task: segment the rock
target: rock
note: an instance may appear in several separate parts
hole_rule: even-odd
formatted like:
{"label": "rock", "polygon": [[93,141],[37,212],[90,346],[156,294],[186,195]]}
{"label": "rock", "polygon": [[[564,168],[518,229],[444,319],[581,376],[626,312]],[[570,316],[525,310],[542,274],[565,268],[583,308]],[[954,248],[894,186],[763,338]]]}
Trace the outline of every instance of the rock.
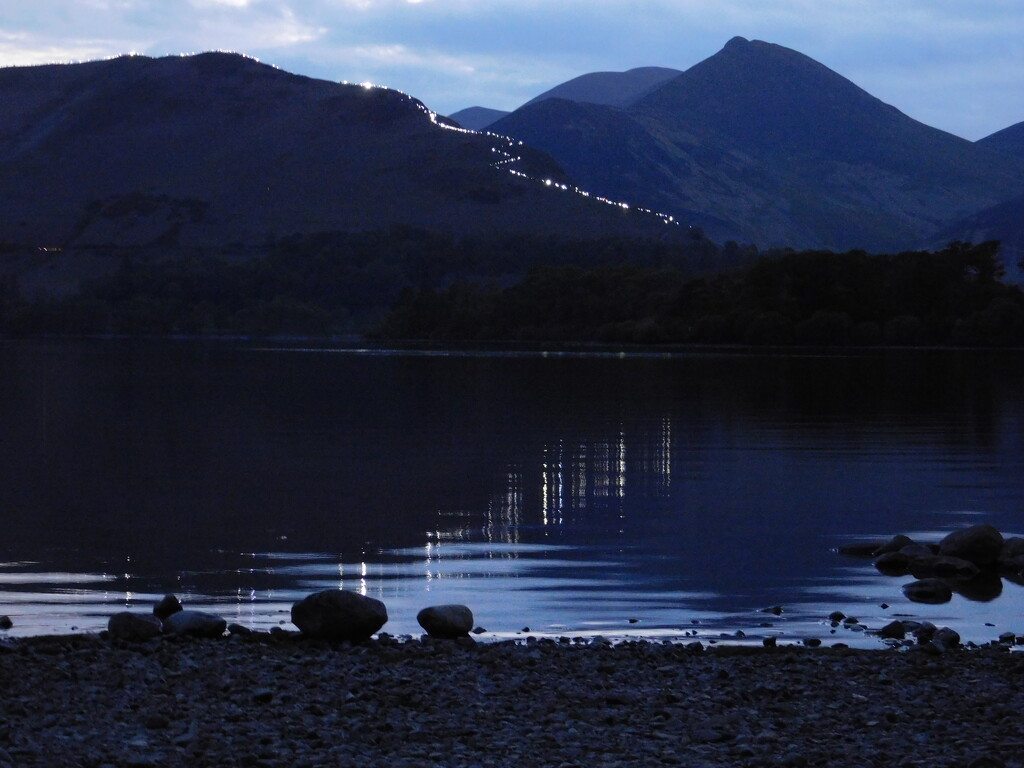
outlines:
{"label": "rock", "polygon": [[270,689],[261,689],[254,691],[252,697],[255,702],[262,704],[270,703],[272,700],[274,695],[274,691]]}
{"label": "rock", "polygon": [[906,635],[907,629],[903,621],[895,620],[883,627],[879,632],[879,636],[883,638],[900,639],[902,640]]}
{"label": "rock", "polygon": [[762,609],[761,610],[762,613],[769,613],[774,615],[779,616],[784,612],[782,605],[775,605],[770,607]]}
{"label": "rock", "polygon": [[885,554],[898,552],[905,547],[917,544],[906,535],[899,534],[891,538],[890,540],[874,551],[873,555],[877,557]]}
{"label": "rock", "polygon": [[938,579],[930,578],[909,583],[903,586],[903,591],[907,598],[914,602],[933,604],[938,604],[948,602],[952,599],[952,590],[946,583]]}
{"label": "rock", "polygon": [[181,603],[175,595],[169,594],[163,597],[153,608],[153,613],[161,622],[165,620],[174,613],[179,612],[183,610]]}
{"label": "rock", "polygon": [[5,615],[0,616],[0,630],[5,630],[9,629],[13,627],[13,623],[9,616]]}
{"label": "rock", "polygon": [[914,543],[900,549],[899,552],[903,554],[912,560],[924,557],[931,557],[937,553],[930,547],[924,544]]}
{"label": "rock", "polygon": [[878,557],[874,562],[876,569],[881,573],[892,576],[904,575],[910,572],[911,562],[911,558],[900,551],[894,552],[887,552]]}
{"label": "rock", "polygon": [[173,613],[163,621],[163,631],[167,634],[196,637],[211,638],[221,637],[225,631],[227,623],[225,619],[212,613],[190,610],[183,610]]}
{"label": "rock", "polygon": [[838,623],[844,620],[846,616],[843,612],[839,611],[834,611],[829,615],[828,619],[832,622]]}
{"label": "rock", "polygon": [[972,578],[952,579],[946,579],[955,592],[973,601],[984,602],[990,601],[998,597],[1002,594],[1004,582],[997,571],[987,570],[978,573]]}
{"label": "rock", "polygon": [[466,605],[450,604],[429,607],[420,611],[417,616],[417,620],[420,625],[431,637],[446,638],[455,638],[465,636],[473,629],[474,621],[472,612]]}
{"label": "rock", "polygon": [[170,725],[170,721],[164,716],[160,714],[150,714],[144,719],[143,724],[147,729],[156,730],[166,729]]}
{"label": "rock", "polygon": [[804,645],[812,648],[821,646],[821,640],[817,638],[807,638],[802,641]]}
{"label": "rock", "polygon": [[910,571],[917,578],[942,577],[971,579],[980,572],[979,567],[972,562],[961,558],[944,555],[930,555],[913,559],[910,564]]}
{"label": "rock", "polygon": [[1012,645],[1016,643],[1016,637],[1015,633],[1011,632],[1004,632],[999,635],[998,641],[1001,643]]}
{"label": "rock", "polygon": [[1003,550],[1004,540],[1000,532],[993,526],[986,524],[981,524],[950,533],[940,542],[939,549],[940,554],[967,560],[982,568],[994,566],[998,561]]}
{"label": "rock", "polygon": [[253,634],[253,631],[248,627],[235,623],[227,625],[227,629],[230,635],[237,636],[249,636]]}
{"label": "rock", "polygon": [[953,649],[959,646],[961,642],[961,637],[956,631],[948,627],[942,627],[935,632],[932,638],[931,642],[940,646],[945,650]]}
{"label": "rock", "polygon": [[307,636],[332,641],[360,642],[367,639],[381,628],[388,620],[386,606],[381,601],[349,591],[330,589],[309,595],[292,606],[291,613],[292,622]]}
{"label": "rock", "polygon": [[929,621],[917,622],[917,626],[910,630],[920,644],[930,642],[938,628]]}
{"label": "rock", "polygon": [[159,620],[152,616],[124,611],[111,616],[108,621],[107,630],[111,638],[135,642],[142,642],[161,635],[161,625]]}
{"label": "rock", "polygon": [[765,648],[773,648],[777,647],[777,638],[774,636],[763,637],[762,644]]}

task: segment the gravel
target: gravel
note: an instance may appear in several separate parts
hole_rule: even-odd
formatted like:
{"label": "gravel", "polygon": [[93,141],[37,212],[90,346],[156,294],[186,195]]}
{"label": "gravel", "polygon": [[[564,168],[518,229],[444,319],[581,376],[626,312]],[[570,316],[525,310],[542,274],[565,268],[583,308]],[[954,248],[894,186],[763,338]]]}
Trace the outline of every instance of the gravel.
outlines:
{"label": "gravel", "polygon": [[1024,749],[1024,655],[993,647],[944,653],[824,648],[699,647],[638,641],[615,645],[545,640],[530,643],[377,639],[360,645],[318,643],[285,632],[241,634],[214,640],[166,637],[133,644],[92,635],[29,638],[0,644],[0,766],[406,766],[819,766],[1019,766]]}

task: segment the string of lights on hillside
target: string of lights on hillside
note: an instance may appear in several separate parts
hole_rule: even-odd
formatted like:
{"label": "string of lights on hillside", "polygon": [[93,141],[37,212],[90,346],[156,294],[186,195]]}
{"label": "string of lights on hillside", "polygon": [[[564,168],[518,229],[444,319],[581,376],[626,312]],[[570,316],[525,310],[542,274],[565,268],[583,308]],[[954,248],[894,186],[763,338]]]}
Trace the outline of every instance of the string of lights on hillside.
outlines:
{"label": "string of lights on hillside", "polygon": [[562,191],[570,191],[580,196],[625,210],[633,210],[643,214],[655,216],[665,224],[678,226],[679,222],[671,215],[655,211],[649,208],[632,205],[626,202],[612,200],[577,187],[563,184],[549,178],[542,179],[528,174],[515,167],[523,159],[521,155],[513,154],[516,148],[523,146],[523,142],[506,136],[487,131],[475,131],[450,124],[440,119],[437,113],[429,109],[414,97],[397,90],[365,82],[357,84],[365,89],[382,88],[399,94],[412,101],[430,120],[434,125],[444,130],[479,136],[485,136],[500,143],[491,147],[491,152],[500,158],[490,165],[495,168],[502,169],[517,177]]}

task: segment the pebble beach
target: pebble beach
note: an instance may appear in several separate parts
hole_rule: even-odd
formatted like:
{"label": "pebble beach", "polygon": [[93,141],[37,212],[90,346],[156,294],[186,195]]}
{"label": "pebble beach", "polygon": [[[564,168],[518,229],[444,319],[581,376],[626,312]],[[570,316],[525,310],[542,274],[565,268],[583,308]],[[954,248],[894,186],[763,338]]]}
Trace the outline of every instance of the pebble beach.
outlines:
{"label": "pebble beach", "polygon": [[386,635],[357,644],[314,641],[295,633],[257,633],[212,639],[166,636],[131,643],[98,634],[13,639],[0,644],[0,766],[557,766],[969,766],[975,768],[1024,765],[1024,655],[994,646],[934,655],[916,650],[707,647],[644,641],[619,643],[542,640],[486,643],[425,638],[399,641]]}

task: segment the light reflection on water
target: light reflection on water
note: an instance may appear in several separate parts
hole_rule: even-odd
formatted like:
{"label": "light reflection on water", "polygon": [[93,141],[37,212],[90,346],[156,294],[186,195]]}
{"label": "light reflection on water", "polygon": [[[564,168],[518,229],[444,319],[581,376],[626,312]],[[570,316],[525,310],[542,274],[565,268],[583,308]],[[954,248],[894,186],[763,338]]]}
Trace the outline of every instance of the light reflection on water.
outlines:
{"label": "light reflection on water", "polygon": [[[945,607],[908,604],[895,580],[833,551],[848,539],[883,539],[901,531],[933,542],[953,528],[982,520],[1012,531],[1024,502],[1024,380],[1019,365],[958,357],[794,358],[644,354],[409,353],[384,350],[282,350],[196,346],[165,348],[70,345],[0,348],[1,507],[9,513],[0,559],[0,614],[12,615],[14,635],[101,629],[116,609],[147,610],[165,592],[254,628],[287,627],[291,603],[317,588],[347,588],[385,600],[391,634],[418,634],[415,615],[425,605],[452,602],[469,604],[490,638],[542,633],[715,639],[742,629],[751,643],[761,636],[833,638],[825,617],[837,608],[875,628],[904,613],[951,625],[968,639],[990,640],[1024,616],[1020,586],[1006,582],[997,600],[976,603],[958,595]],[[879,641],[838,627],[833,639],[855,645]],[[782,604],[780,617],[761,611]]]}

